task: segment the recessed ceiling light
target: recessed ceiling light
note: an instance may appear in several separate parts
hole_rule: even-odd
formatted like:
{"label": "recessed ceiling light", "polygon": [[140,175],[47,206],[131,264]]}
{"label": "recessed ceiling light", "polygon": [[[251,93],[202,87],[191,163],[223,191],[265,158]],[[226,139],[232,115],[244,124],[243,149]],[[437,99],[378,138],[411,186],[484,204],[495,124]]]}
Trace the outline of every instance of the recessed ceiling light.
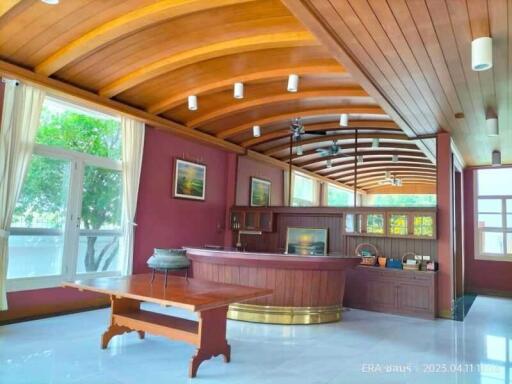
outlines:
{"label": "recessed ceiling light", "polygon": [[188,109],[192,111],[194,111],[198,109],[197,95],[191,95],[189,96],[188,97]]}
{"label": "recessed ceiling light", "polygon": [[50,5],[55,5],[59,4],[59,0],[41,0],[42,2],[47,4]]}
{"label": "recessed ceiling light", "polygon": [[238,82],[234,83],[234,98],[239,99],[243,99],[244,95],[244,84],[241,82]]}
{"label": "recessed ceiling light", "polygon": [[297,74],[290,74],[288,80],[287,90],[290,92],[297,92],[298,90],[298,86],[299,78]]}
{"label": "recessed ceiling light", "polygon": [[493,65],[492,50],[492,37],[481,37],[473,40],[471,44],[471,48],[472,68],[475,71],[482,71],[490,69]]}

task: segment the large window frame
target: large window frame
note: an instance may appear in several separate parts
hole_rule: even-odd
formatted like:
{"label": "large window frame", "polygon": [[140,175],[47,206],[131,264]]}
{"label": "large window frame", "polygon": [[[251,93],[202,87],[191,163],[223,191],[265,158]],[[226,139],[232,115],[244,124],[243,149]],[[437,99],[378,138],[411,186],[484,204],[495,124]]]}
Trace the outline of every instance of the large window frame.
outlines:
{"label": "large window frame", "polygon": [[[354,205],[353,200],[354,202],[354,191],[347,188],[344,188],[331,183],[326,182],[325,184],[324,182],[324,197],[323,195],[324,206],[329,207],[353,207]],[[338,191],[349,194],[348,203],[347,205],[341,205],[329,204],[329,189],[331,188]],[[359,202],[360,196],[359,192],[357,195],[357,202]]]}
{"label": "large window frame", "polygon": [[[508,253],[507,234],[512,234],[512,223],[507,223],[507,200],[512,200],[512,195],[479,195],[478,182],[478,171],[475,171],[474,184],[473,188],[474,192],[473,206],[474,210],[474,257],[477,260],[512,262],[512,253]],[[499,233],[503,233],[503,253],[489,253],[484,252],[482,239],[484,232]],[[501,226],[480,227],[479,222],[479,214],[501,215]],[[479,211],[479,200],[501,200],[501,212],[495,212]]]}
{"label": "large window frame", "polygon": [[[123,234],[122,228],[123,218],[119,221],[119,228],[111,229],[89,230],[81,228],[81,215],[85,168],[89,166],[115,171],[122,172],[122,164],[121,160],[93,155],[59,147],[40,144],[34,144],[33,155],[40,156],[45,158],[69,162],[70,170],[66,206],[63,229],[11,227],[10,232],[11,236],[63,236],[62,262],[59,274],[38,276],[7,278],[7,291],[11,292],[35,289],[58,287],[66,280],[101,277],[116,276],[121,275],[121,269],[117,267],[116,271],[77,272],[77,263],[79,256],[79,246],[80,236],[94,235],[101,236],[117,236],[121,238]],[[94,114],[96,112],[84,107],[54,98],[49,99],[60,102],[65,106],[68,104],[77,109]],[[116,116],[108,115],[98,112],[99,115],[118,120]],[[127,257],[120,252],[117,257]],[[120,266],[123,260],[118,260]]]}
{"label": "large window frame", "polygon": [[[293,170],[292,175],[292,184],[290,194],[291,192],[291,205],[294,207],[299,207],[320,206],[320,188],[318,180],[311,177],[302,173]],[[312,182],[313,188],[312,195],[313,193],[313,200],[311,205],[298,205],[294,203],[295,185],[297,176],[298,177],[308,180]]]}

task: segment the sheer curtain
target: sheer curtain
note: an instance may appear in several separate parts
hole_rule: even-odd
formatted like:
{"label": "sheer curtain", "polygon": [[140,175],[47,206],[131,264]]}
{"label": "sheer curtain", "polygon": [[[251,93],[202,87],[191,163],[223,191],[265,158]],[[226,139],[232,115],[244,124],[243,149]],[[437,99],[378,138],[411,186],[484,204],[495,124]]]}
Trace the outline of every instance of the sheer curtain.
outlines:
{"label": "sheer curtain", "polygon": [[40,116],[45,94],[43,90],[24,84],[19,84],[12,80],[4,80],[5,84],[4,99],[0,132],[0,310],[7,310],[6,285],[8,258],[8,244],[9,230],[13,213],[31,157],[36,134],[39,124]]}
{"label": "sheer curtain", "polygon": [[135,219],[138,192],[143,152],[145,127],[143,123],[139,121],[125,117],[121,117],[122,141],[123,195],[123,234],[121,250],[121,254],[125,256],[122,271],[124,275],[131,275],[133,267],[133,251]]}

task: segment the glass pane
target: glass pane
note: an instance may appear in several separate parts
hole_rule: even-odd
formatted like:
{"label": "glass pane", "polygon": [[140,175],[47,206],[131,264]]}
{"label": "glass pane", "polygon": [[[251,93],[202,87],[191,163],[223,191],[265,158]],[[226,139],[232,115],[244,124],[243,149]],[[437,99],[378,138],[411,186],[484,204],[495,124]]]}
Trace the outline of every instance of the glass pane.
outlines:
{"label": "glass pane", "polygon": [[512,168],[501,168],[499,169],[482,169],[477,171],[478,191],[478,196],[506,195],[512,195],[512,183],[509,181],[512,180]]}
{"label": "glass pane", "polygon": [[370,214],[368,215],[367,216],[367,233],[376,234],[384,234],[384,215],[382,214]]}
{"label": "glass pane", "polygon": [[395,235],[408,235],[408,216],[406,215],[392,214],[390,217],[389,227],[390,231],[390,234]]}
{"label": "glass pane", "polygon": [[424,216],[415,216],[413,224],[413,232],[415,236],[422,236],[433,237],[434,233],[433,234],[434,226],[433,217],[428,215]]}
{"label": "glass pane", "polygon": [[478,226],[479,228],[492,227],[497,228],[501,228],[503,224],[502,221],[502,215],[500,214],[479,214],[478,217]]}
{"label": "glass pane", "polygon": [[79,241],[79,250],[76,269],[77,273],[112,271],[120,270],[119,261],[119,235],[81,234]]}
{"label": "glass pane", "polygon": [[507,228],[512,228],[512,214],[507,214],[506,217],[507,222],[506,225]]}
{"label": "glass pane", "polygon": [[54,99],[47,98],[44,103],[41,115],[41,122],[36,139],[37,143],[76,151],[93,155],[115,159],[120,159],[121,147],[120,138],[120,122],[113,117],[64,102],[58,101]]}
{"label": "glass pane", "polygon": [[90,230],[118,229],[120,227],[121,213],[122,179],[119,171],[112,170],[90,166],[86,166],[84,173],[81,218],[80,228]]}
{"label": "glass pane", "polygon": [[12,221],[11,227],[29,228],[62,229],[64,226],[69,185],[70,161],[52,159],[36,155],[33,155],[22,189],[20,196],[17,202]]}
{"label": "glass pane", "polygon": [[436,194],[368,194],[364,196],[365,206],[390,207],[429,207],[436,206]]}
{"label": "glass pane", "polygon": [[327,206],[353,206],[353,193],[334,186],[327,184]]}
{"label": "glass pane", "polygon": [[512,199],[507,199],[506,202],[506,209],[508,213],[512,213]]}
{"label": "glass pane", "polygon": [[482,249],[483,253],[492,254],[504,254],[504,233],[500,232],[482,232],[481,240],[482,244]]}
{"label": "glass pane", "polygon": [[61,271],[63,250],[63,238],[62,234],[55,235],[33,236],[19,236],[14,234],[9,237],[9,258],[7,278],[9,279],[41,276],[60,275]]}
{"label": "glass pane", "polygon": [[293,189],[292,187],[293,194],[292,201],[292,205],[297,206],[312,206],[316,203],[315,192],[315,181],[309,178],[300,175],[295,172],[293,179]]}
{"label": "glass pane", "polygon": [[507,238],[507,252],[508,254],[512,254],[512,233],[508,233],[506,234]]}
{"label": "glass pane", "polygon": [[348,214],[346,215],[345,224],[345,231],[348,233],[354,233],[355,231],[355,219],[354,214]]}
{"label": "glass pane", "polygon": [[501,213],[502,211],[502,200],[500,199],[479,199],[478,202],[478,212],[493,213]]}

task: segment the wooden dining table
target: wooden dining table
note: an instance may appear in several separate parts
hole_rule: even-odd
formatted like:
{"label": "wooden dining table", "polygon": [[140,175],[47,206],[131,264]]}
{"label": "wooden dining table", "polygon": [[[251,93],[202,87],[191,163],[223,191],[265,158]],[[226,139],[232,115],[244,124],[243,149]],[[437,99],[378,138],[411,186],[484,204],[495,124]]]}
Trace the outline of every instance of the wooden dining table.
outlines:
{"label": "wooden dining table", "polygon": [[[101,348],[106,349],[110,340],[115,336],[134,331],[144,340],[145,332],[186,342],[196,346],[196,352],[189,363],[189,377],[195,377],[200,364],[214,356],[223,355],[225,363],[229,362],[231,357],[231,348],[226,339],[227,314],[229,304],[237,303],[272,294],[272,290],[245,286],[220,283],[198,279],[170,276],[166,287],[163,276],[157,276],[152,283],[150,273],[120,277],[105,277],[64,283],[63,287],[76,288],[82,291],[91,291],[109,295],[111,300],[111,310],[110,325],[101,337]],[[141,309],[141,302],[152,303],[184,309],[198,313],[197,321]]]}

